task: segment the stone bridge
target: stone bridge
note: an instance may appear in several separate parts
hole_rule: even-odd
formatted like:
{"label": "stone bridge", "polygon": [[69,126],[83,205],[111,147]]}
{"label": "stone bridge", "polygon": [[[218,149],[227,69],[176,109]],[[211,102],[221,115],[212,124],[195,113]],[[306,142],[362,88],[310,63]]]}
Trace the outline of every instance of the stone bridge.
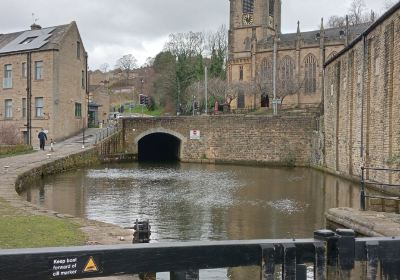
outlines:
{"label": "stone bridge", "polygon": [[124,152],[136,155],[139,160],[168,160],[175,159],[184,162],[238,163],[286,165],[309,166],[312,152],[312,138],[316,123],[314,114],[303,116],[205,116],[146,118],[122,118],[122,146]]}

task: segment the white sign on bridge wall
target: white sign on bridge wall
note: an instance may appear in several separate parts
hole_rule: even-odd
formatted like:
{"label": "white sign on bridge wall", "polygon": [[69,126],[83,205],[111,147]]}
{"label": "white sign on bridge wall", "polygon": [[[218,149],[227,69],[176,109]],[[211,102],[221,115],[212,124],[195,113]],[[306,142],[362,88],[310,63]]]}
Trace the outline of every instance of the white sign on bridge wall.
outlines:
{"label": "white sign on bridge wall", "polygon": [[200,131],[198,130],[190,130],[190,139],[193,140],[200,140]]}

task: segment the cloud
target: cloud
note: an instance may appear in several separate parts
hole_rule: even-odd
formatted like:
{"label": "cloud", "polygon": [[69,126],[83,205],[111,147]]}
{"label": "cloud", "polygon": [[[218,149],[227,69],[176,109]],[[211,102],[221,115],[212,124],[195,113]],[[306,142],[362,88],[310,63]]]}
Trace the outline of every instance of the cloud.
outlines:
{"label": "cloud", "polygon": [[[73,21],[77,22],[85,47],[89,55],[90,68],[95,69],[104,63],[114,66],[117,59],[128,53],[133,54],[141,64],[150,56],[154,56],[162,49],[169,34],[178,32],[215,30],[222,24],[229,25],[229,0],[92,0],[81,1],[75,0],[14,0],[2,2],[0,12],[0,33],[9,33],[28,29],[33,20],[32,13],[39,19],[38,23],[44,27],[65,24]],[[282,11],[282,31],[287,32],[296,32],[297,20],[301,21],[301,30],[309,30],[318,28],[321,17],[327,18],[335,14],[341,15],[346,12],[351,0],[302,0],[283,0]],[[366,0],[368,8],[376,10],[380,12],[385,0]]]}

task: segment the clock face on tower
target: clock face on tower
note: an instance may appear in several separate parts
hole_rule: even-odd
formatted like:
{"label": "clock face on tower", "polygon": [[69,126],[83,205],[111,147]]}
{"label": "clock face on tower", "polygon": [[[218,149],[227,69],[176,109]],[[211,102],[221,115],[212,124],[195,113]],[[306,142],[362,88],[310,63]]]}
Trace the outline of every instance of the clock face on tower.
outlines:
{"label": "clock face on tower", "polygon": [[253,23],[254,21],[253,16],[252,14],[243,14],[242,20],[243,24],[248,25],[254,24]]}

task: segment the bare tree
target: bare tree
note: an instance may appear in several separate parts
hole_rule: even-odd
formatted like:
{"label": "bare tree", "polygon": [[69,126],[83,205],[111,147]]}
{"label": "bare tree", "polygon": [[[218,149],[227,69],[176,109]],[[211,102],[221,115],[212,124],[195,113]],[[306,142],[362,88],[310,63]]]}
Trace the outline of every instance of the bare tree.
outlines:
{"label": "bare tree", "polygon": [[116,67],[118,69],[126,75],[126,79],[128,82],[130,74],[133,70],[137,68],[137,59],[131,54],[127,54],[129,55],[124,55],[123,57],[117,60]]}
{"label": "bare tree", "polygon": [[365,13],[366,5],[365,0],[353,0],[350,5],[349,12],[349,21],[351,25],[356,25],[367,22],[369,21],[369,17],[368,13]]}
{"label": "bare tree", "polygon": [[100,65],[100,71],[104,73],[107,73],[110,67],[108,63],[102,63],[104,64]]}
{"label": "bare tree", "polygon": [[384,9],[384,10],[388,10],[393,7],[396,2],[397,1],[391,0],[385,0],[384,7],[383,5]]}
{"label": "bare tree", "polygon": [[16,125],[2,122],[1,124],[0,122],[0,144],[3,145],[13,145],[22,144],[22,139],[21,134],[17,126]]}
{"label": "bare tree", "polygon": [[200,32],[193,32],[191,31],[186,33],[180,33],[170,34],[168,42],[165,45],[163,50],[168,51],[175,56],[189,58],[204,54],[205,44],[204,33]]}
{"label": "bare tree", "polygon": [[[365,0],[352,0],[352,1],[348,10],[349,25],[353,26],[356,25],[373,21],[377,14],[373,11],[371,11],[371,13],[366,11],[366,7]],[[329,18],[327,23],[328,27],[332,28],[339,27],[344,27],[346,24],[346,16],[340,16],[334,15]]]}

